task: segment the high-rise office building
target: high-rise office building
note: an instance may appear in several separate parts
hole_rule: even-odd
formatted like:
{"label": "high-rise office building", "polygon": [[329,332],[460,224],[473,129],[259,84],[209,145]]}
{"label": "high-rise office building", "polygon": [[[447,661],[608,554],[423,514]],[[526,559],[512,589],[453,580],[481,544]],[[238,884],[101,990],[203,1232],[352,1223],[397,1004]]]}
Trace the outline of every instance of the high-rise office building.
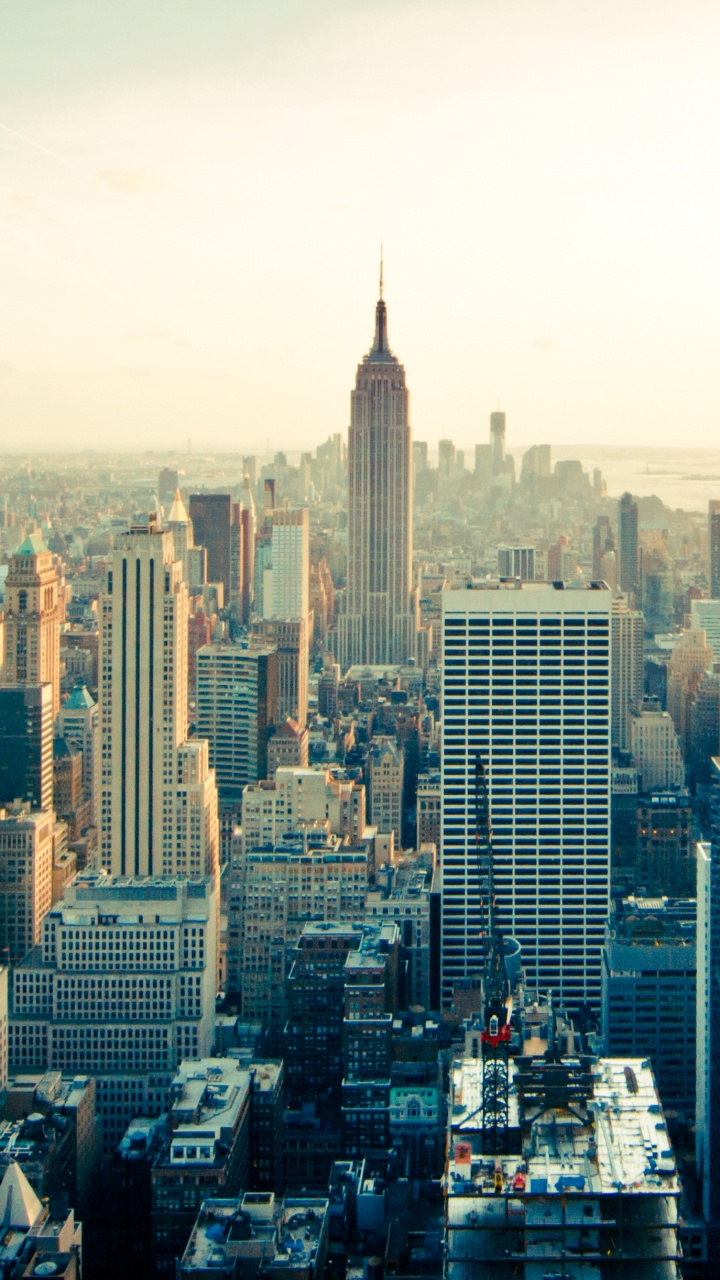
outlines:
{"label": "high-rise office building", "polygon": [[66,888],[64,898],[45,917],[40,945],[34,948],[13,974],[13,1007],[10,1025],[10,1062],[16,1068],[89,1073],[96,1078],[99,1116],[106,1150],[113,1150],[133,1117],[158,1115],[167,1109],[168,1088],[182,1058],[204,1058],[213,1046],[217,965],[216,884],[214,879],[158,877],[117,878],[103,873],[84,873]]}
{"label": "high-rise office building", "polygon": [[715,663],[720,662],[720,598],[716,599],[692,599],[690,605],[691,628],[705,631],[707,643],[712,647]]}
{"label": "high-rise office building", "polygon": [[620,588],[627,595],[637,599],[639,584],[638,505],[627,491],[619,501],[620,582]]}
{"label": "high-rise office building", "polygon": [[348,452],[349,481],[346,609],[338,621],[338,657],[344,669],[355,663],[403,662],[417,654],[418,607],[412,587],[412,450],[408,396],[404,368],[388,347],[386,304],[382,296],[382,282],[376,310],[375,336],[371,350],[358,367],[355,389],[352,394]]}
{"label": "high-rise office building", "polygon": [[709,505],[709,570],[710,598],[715,599],[720,599],[720,500],[710,500]]}
{"label": "high-rise office building", "polygon": [[38,532],[27,536],[16,553],[11,557],[5,585],[5,663],[3,683],[11,685],[37,685],[47,683],[51,685],[53,716],[57,715],[60,703],[60,614],[58,596],[58,577],[51,554]]}
{"label": "high-rise office building", "polygon": [[280,509],[272,512],[271,556],[272,560],[272,585],[269,599],[264,599],[264,612],[266,618],[296,619],[307,618],[309,611],[309,513],[307,508],[295,509]]}
{"label": "high-rise office building", "polygon": [[490,442],[492,453],[492,474],[500,474],[504,469],[505,464],[506,416],[504,412],[497,411],[490,414]]}
{"label": "high-rise office building", "polygon": [[85,685],[77,685],[63,706],[57,719],[58,732],[65,741],[79,748],[82,752],[83,783],[86,797],[90,803],[92,820],[96,825],[99,819],[99,807],[98,802],[100,779],[99,709]]}
{"label": "high-rise office building", "polygon": [[[196,868],[196,873],[215,875],[218,855],[216,795],[205,744],[199,741],[187,742],[188,596],[180,562],[175,560],[172,534],[160,531],[152,518],[118,538],[111,560],[101,607],[100,721],[102,746],[100,812],[102,866],[118,875],[170,875]],[[195,812],[191,823],[189,809],[205,802],[209,806],[206,812]],[[205,865],[196,866],[199,849],[204,850]]]}
{"label": "high-rise office building", "polygon": [[641,793],[648,794],[657,790],[678,790],[684,786],[685,772],[683,758],[673,720],[667,712],[644,708],[631,716],[630,725],[630,746],[638,776]]}
{"label": "high-rise office building", "polygon": [[197,734],[209,743],[210,761],[215,772],[221,800],[240,802],[244,786],[266,778],[268,730],[277,720],[278,676],[278,658],[276,649],[266,644],[213,644],[200,649],[197,655]]}
{"label": "high-rise office building", "polygon": [[697,1173],[701,1186],[703,1215],[708,1228],[708,1256],[715,1259],[720,1255],[720,987],[716,978],[720,961],[720,757],[712,761],[711,794],[711,842],[697,844],[697,998],[696,1151]]}
{"label": "high-rise office building", "polygon": [[53,805],[53,723],[52,690],[50,684],[0,687],[0,807],[10,804],[15,800],[27,801],[36,810],[51,810]]}
{"label": "high-rise office building", "polygon": [[255,537],[256,531],[256,511],[250,476],[246,471],[242,488],[242,507],[241,514],[242,536],[242,604],[241,619],[244,626],[249,624],[254,593]]}
{"label": "high-rise office building", "polygon": [[193,525],[195,542],[207,549],[207,581],[224,583],[224,603],[229,605],[231,594],[231,538],[232,500],[229,493],[203,493],[190,495],[190,518]]}
{"label": "high-rise office building", "polygon": [[609,552],[614,550],[614,539],[608,516],[599,516],[593,529],[592,574],[592,580],[597,581],[603,580],[603,557]]}
{"label": "high-rise office building", "polygon": [[251,629],[252,638],[259,643],[275,649],[277,656],[277,699],[275,705],[274,718],[276,723],[291,717],[304,727],[307,723],[308,713],[309,628],[311,624],[310,618],[286,619],[277,618],[253,622]]}
{"label": "high-rise office building", "polygon": [[18,964],[39,939],[42,922],[52,903],[53,834],[53,813],[45,810],[31,810],[29,804],[17,801],[0,810],[0,865],[3,869],[0,881],[0,952],[5,963]]}
{"label": "high-rise office building", "polygon": [[600,589],[563,590],[550,585],[523,584],[520,588],[443,592],[442,860],[443,870],[442,960],[444,1000],[450,1000],[454,982],[481,973],[483,961],[483,870],[476,859],[475,777],[478,761],[485,769],[492,826],[497,909],[500,925],[520,941],[530,984],[554,991],[570,1008],[587,999],[600,1004],[600,959],[609,894],[610,708],[610,592]]}
{"label": "high-rise office building", "polygon": [[612,711],[611,724],[612,746],[623,751],[630,751],[631,712],[642,707],[644,684],[644,619],[641,611],[631,609],[626,598],[621,596],[612,601],[611,628]]}

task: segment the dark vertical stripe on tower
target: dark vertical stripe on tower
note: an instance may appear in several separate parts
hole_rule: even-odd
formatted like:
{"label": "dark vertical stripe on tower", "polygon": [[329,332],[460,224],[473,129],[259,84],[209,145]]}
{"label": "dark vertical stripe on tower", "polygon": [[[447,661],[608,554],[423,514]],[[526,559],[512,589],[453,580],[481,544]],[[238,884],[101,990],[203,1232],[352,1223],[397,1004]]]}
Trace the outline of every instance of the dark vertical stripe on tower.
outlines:
{"label": "dark vertical stripe on tower", "polygon": [[122,666],[121,689],[121,874],[126,875],[126,752],[127,730],[127,559],[124,557],[122,568]]}
{"label": "dark vertical stripe on tower", "polygon": [[154,558],[150,558],[149,594],[149,701],[148,724],[149,733],[148,758],[148,874],[153,875],[153,824],[154,820],[153,801],[153,767],[154,745],[154,628],[155,624],[154,605],[155,567]]}
{"label": "dark vertical stripe on tower", "polygon": [[135,800],[134,823],[134,871],[135,875],[140,875],[139,853],[140,831],[140,706],[141,662],[140,640],[141,636],[141,560],[139,555],[136,560],[136,580],[135,603],[136,611],[135,634]]}

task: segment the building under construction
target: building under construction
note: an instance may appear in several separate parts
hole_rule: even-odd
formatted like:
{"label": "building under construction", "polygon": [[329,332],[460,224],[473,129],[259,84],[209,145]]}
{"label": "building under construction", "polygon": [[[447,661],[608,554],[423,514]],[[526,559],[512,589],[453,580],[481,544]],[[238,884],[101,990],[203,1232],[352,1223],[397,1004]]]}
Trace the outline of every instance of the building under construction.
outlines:
{"label": "building under construction", "polygon": [[560,1053],[552,1034],[545,1038],[553,1011],[542,1002],[534,1005],[519,1056],[509,1059],[507,1122],[500,1155],[496,1133],[488,1144],[483,1112],[483,1074],[488,1062],[481,1056],[457,1060],[452,1067],[445,1205],[445,1280],[601,1280],[624,1277],[634,1280],[676,1280],[680,1250],[677,1237],[679,1177],[650,1063],[644,1059],[597,1058],[589,1054]]}

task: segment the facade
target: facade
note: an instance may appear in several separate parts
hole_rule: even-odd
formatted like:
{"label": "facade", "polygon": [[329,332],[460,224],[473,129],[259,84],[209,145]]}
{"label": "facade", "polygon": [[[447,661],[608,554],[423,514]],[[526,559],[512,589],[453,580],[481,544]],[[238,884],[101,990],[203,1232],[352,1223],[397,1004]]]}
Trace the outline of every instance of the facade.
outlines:
{"label": "facade", "polygon": [[534,581],[536,576],[535,567],[535,546],[513,546],[503,545],[498,547],[498,575],[502,578],[519,578],[524,581]]}
{"label": "facade", "polygon": [[642,887],[647,896],[689,896],[695,892],[695,868],[692,803],[688,790],[658,791],[639,797],[636,810],[637,820],[636,850],[633,870],[635,886]]}
{"label": "facade", "polygon": [[644,709],[631,717],[630,736],[631,750],[638,776],[640,792],[647,794],[660,790],[678,790],[684,787],[685,777],[684,763],[673,720],[667,712]]}
{"label": "facade", "polygon": [[338,1098],[343,1076],[344,973],[347,956],[359,946],[362,938],[362,927],[356,923],[332,921],[306,923],[297,941],[287,982],[287,1022],[285,1034],[288,1098],[291,1106],[300,1107],[306,1101],[317,1101],[324,1107]]}
{"label": "facade", "polygon": [[693,599],[690,603],[691,628],[705,631],[707,643],[712,647],[715,663],[720,662],[720,598],[714,598],[709,600],[701,599]]}
{"label": "facade", "polygon": [[5,661],[3,683],[11,685],[33,685],[50,684],[52,691],[52,708],[53,718],[58,714],[60,703],[60,611],[57,574],[51,554],[38,532],[26,538],[10,560],[5,586]]}
{"label": "facade", "polygon": [[356,843],[364,838],[366,830],[366,798],[364,785],[340,771],[323,768],[302,768],[278,766],[273,783],[248,786],[243,793],[242,804],[243,851],[248,852],[276,844],[282,837],[295,831],[329,822],[331,832]]}
{"label": "facade", "polygon": [[83,766],[81,750],[61,737],[55,737],[53,747],[53,778],[54,806],[56,817],[65,822],[68,828],[67,837],[70,845],[80,840],[91,824],[89,803],[86,799],[83,782]]}
{"label": "facade", "polygon": [[614,551],[614,540],[608,516],[599,516],[593,529],[593,545],[592,578],[595,582],[605,578],[604,570],[605,557]]}
{"label": "facade", "polygon": [[42,922],[52,903],[53,842],[53,812],[32,810],[28,804],[15,802],[0,811],[0,952],[10,965],[18,964],[39,940]]}
{"label": "facade", "polygon": [[434,844],[436,849],[440,849],[441,831],[441,774],[435,773],[418,775],[416,798],[416,845],[418,849],[424,844]]}
{"label": "facade", "polygon": [[418,620],[417,604],[412,588],[412,444],[409,420],[409,399],[403,367],[388,347],[387,314],[381,283],[380,298],[376,307],[375,336],[371,350],[358,367],[355,389],[352,394],[348,450],[349,487],[348,500],[348,549],[345,611],[338,619],[338,659],[344,670],[354,663],[404,662],[416,655]]}
{"label": "facade", "polygon": [[619,502],[619,539],[620,561],[620,588],[632,605],[639,597],[639,554],[638,531],[638,508],[630,493],[624,493]]}
{"label": "facade", "polygon": [[393,832],[397,848],[402,847],[402,828],[404,765],[404,754],[402,748],[393,739],[381,738],[372,740],[368,756],[370,808],[370,820],[380,833]]}
{"label": "facade", "polygon": [[714,600],[720,599],[720,500],[710,500],[709,505],[709,572],[710,598]]}
{"label": "facade", "polygon": [[[175,560],[172,535],[159,530],[151,516],[146,525],[137,525],[116,540],[101,606],[100,732],[102,741],[100,815],[102,866],[117,876],[186,873],[196,863],[198,845],[202,846],[205,862],[196,873],[215,876],[218,862],[216,792],[203,743],[187,741],[188,597],[180,562]],[[200,787],[192,799],[205,798],[207,810],[190,818],[188,786]],[[193,839],[199,823],[198,840]]]}
{"label": "facade", "polygon": [[249,1182],[250,1164],[251,1085],[249,1071],[230,1058],[205,1058],[181,1063],[172,1083],[170,1119],[171,1133],[154,1160],[151,1173],[151,1206],[154,1274],[176,1276],[176,1259],[183,1254],[202,1203],[211,1196],[234,1196]]}
{"label": "facade", "polygon": [[189,517],[193,527],[195,543],[207,549],[207,578],[209,582],[222,583],[224,590],[224,603],[229,604],[231,596],[231,517],[232,499],[229,493],[202,493],[190,495]]}
{"label": "facade", "polygon": [[309,757],[309,735],[307,727],[302,727],[291,717],[280,723],[268,742],[268,757],[267,776],[269,780],[274,779],[277,767],[288,767],[307,768]]}
{"label": "facade", "polygon": [[[720,1004],[717,984],[714,978],[720,956],[720,847],[714,838],[711,843],[702,843],[697,845],[697,1031],[696,1118],[696,1168],[701,1187],[703,1216],[712,1234],[716,1257],[720,1235],[720,1047]],[[720,787],[720,759],[714,762],[714,787]]]}
{"label": "facade", "polygon": [[266,618],[289,619],[307,619],[309,612],[309,580],[310,572],[309,549],[309,513],[307,508],[273,510],[271,518],[271,539],[272,575],[269,592],[264,586],[264,607]]}
{"label": "facade", "polygon": [[0,687],[0,806],[19,800],[28,802],[33,809],[50,810],[53,804],[53,723],[52,690],[50,684]]}
{"label": "facade", "polygon": [[400,951],[400,934],[396,922],[382,921],[365,928],[359,946],[348,954],[344,969],[344,998],[342,1112],[345,1154],[349,1157],[363,1155],[372,1150],[384,1150],[389,1146],[390,1102],[393,1015],[398,1011],[398,986]]}
{"label": "facade", "polygon": [[375,925],[389,919],[398,925],[404,960],[399,983],[401,1008],[419,1006],[426,1010],[438,1010],[440,1006],[440,871],[435,869],[432,855],[421,855],[385,865],[377,870],[375,884],[368,888],[365,909],[365,923]]}
{"label": "facade", "polygon": [[216,888],[214,879],[121,878],[102,873],[83,873],[67,887],[63,901],[45,915],[40,943],[14,971],[10,1028],[10,1060],[13,1068],[86,1072],[96,1077],[99,1114],[106,1152],[114,1149],[133,1117],[158,1115],[166,1109],[168,1090],[179,1063],[186,1057],[202,1058],[209,1054],[213,1041],[217,964]]}
{"label": "facade", "polygon": [[632,897],[622,901],[609,918],[603,955],[602,992],[602,1022],[603,1052],[608,1056],[649,1058],[664,1107],[682,1112],[689,1120],[694,1116],[696,1085],[696,954],[695,901]]}
{"label": "facade", "polygon": [[100,770],[99,708],[85,685],[77,685],[62,707],[57,719],[57,729],[62,738],[82,751],[82,762],[83,784],[86,798],[89,802],[91,818],[95,824],[99,820],[98,806]]}
{"label": "facade", "polygon": [[520,941],[530,984],[556,991],[565,1004],[600,999],[600,959],[609,904],[610,808],[610,592],[603,589],[563,590],[550,585],[523,585],[519,588],[443,592],[442,858],[443,874],[442,972],[444,1001],[450,1002],[454,983],[481,973],[483,961],[484,875],[476,860],[475,778],[478,761],[485,770],[492,827],[495,888],[500,925]]}
{"label": "facade", "polygon": [[631,712],[642,706],[644,686],[644,619],[641,611],[631,609],[625,597],[619,596],[612,600],[611,631],[611,688],[612,692],[611,737],[613,747],[622,751],[630,751],[630,734]]}
{"label": "facade", "polygon": [[687,753],[690,742],[690,726],[691,708],[704,674],[711,671],[714,660],[713,648],[707,643],[705,631],[689,628],[683,631],[671,652],[667,670],[667,710],[673,719],[683,754]]}
{"label": "facade", "polygon": [[276,718],[279,722],[291,717],[304,726],[308,721],[308,678],[310,629],[312,625],[312,618],[296,619],[266,619],[252,624],[251,634],[257,643],[263,643],[276,649],[277,655],[277,695]]}
{"label": "facade", "polygon": [[275,647],[262,644],[213,644],[200,649],[197,655],[197,734],[209,744],[209,758],[215,773],[221,799],[240,799],[244,787],[266,777],[268,730],[277,720],[278,657]]}
{"label": "facade", "polygon": [[321,831],[287,836],[273,848],[245,854],[242,935],[240,978],[243,1017],[261,1021],[268,1032],[278,1035],[284,1030],[287,1015],[286,980],[295,947],[307,920],[352,922],[362,917],[367,885],[367,856],[365,852],[343,848],[340,838]]}

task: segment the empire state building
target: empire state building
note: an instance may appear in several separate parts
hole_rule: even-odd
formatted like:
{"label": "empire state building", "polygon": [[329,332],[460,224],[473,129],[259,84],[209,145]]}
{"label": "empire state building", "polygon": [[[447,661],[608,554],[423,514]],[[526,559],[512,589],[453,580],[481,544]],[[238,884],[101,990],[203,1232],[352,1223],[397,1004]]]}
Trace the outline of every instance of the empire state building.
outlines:
{"label": "empire state building", "polygon": [[374,345],[358,366],[355,388],[352,392],[348,450],[349,493],[348,502],[348,547],[346,607],[338,620],[339,660],[344,669],[353,664],[399,664],[417,656],[418,611],[416,594],[412,587],[412,449],[408,394],[404,368],[389,348],[387,330],[387,307],[382,295],[382,270],[381,266],[380,296],[376,306]]}

